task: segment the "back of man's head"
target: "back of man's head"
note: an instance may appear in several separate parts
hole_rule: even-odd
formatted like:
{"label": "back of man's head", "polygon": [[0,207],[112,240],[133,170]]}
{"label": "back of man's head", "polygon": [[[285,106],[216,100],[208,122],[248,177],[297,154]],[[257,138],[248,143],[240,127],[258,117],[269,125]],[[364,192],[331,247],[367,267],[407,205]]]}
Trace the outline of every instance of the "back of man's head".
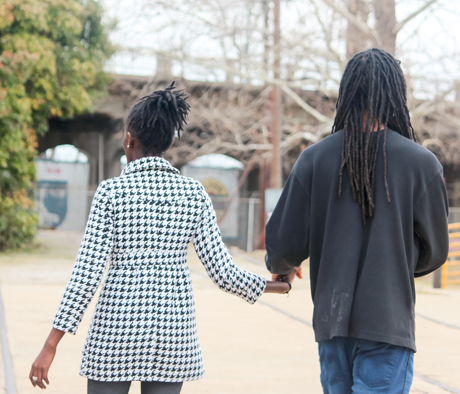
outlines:
{"label": "back of man's head", "polygon": [[339,196],[341,193],[343,169],[347,169],[354,198],[360,206],[364,223],[368,216],[372,217],[374,213],[374,189],[375,179],[374,174],[381,135],[384,139],[383,149],[385,172],[385,181],[387,200],[390,201],[386,170],[386,127],[391,129],[410,139],[415,141],[415,134],[411,124],[407,105],[406,82],[399,62],[386,52],[382,50],[373,48],[359,53],[352,58],[347,65],[340,84],[338,101],[336,107],[336,115],[332,132],[343,130],[342,162],[340,172]]}

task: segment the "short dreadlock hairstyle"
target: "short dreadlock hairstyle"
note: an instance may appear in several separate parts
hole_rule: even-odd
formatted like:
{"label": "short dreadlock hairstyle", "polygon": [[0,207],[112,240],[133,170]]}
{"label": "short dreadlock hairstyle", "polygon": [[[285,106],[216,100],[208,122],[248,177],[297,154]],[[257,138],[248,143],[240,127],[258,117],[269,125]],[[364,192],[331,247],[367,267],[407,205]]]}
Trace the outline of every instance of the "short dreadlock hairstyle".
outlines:
{"label": "short dreadlock hairstyle", "polygon": [[[416,137],[411,123],[407,106],[406,83],[399,61],[383,50],[377,49],[370,49],[357,54],[348,62],[340,84],[338,100],[336,106],[336,115],[331,133],[343,130],[342,158],[339,176],[339,197],[342,193],[342,184],[343,172],[346,167],[349,177],[354,200],[360,205],[364,225],[367,217],[373,217],[375,209],[374,200],[375,170],[381,137],[383,133],[384,177],[387,201],[391,202],[387,178],[386,129],[380,130],[381,126],[392,129],[403,136],[415,141]],[[367,110],[367,122],[363,125],[363,112]],[[377,131],[373,132],[375,126]]]}
{"label": "short dreadlock hairstyle", "polygon": [[177,131],[178,138],[186,123],[186,117],[190,109],[190,105],[186,101],[188,97],[183,90],[175,90],[175,81],[169,87],[163,90],[159,90],[141,98],[133,107],[127,119],[127,129],[134,134],[141,143],[144,149],[144,153],[158,155],[166,151],[171,145]]}

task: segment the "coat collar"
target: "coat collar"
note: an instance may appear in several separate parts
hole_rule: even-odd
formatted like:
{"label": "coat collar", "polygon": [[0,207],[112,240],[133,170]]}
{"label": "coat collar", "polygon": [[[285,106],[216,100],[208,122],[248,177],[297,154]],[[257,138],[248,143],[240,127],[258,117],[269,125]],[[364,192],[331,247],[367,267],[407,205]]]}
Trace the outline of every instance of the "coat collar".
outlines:
{"label": "coat collar", "polygon": [[176,174],[180,174],[179,170],[173,167],[169,162],[162,158],[158,157],[143,157],[145,158],[138,159],[131,162],[122,170],[121,176],[123,176],[137,172],[141,171],[152,170],[156,170],[169,171]]}

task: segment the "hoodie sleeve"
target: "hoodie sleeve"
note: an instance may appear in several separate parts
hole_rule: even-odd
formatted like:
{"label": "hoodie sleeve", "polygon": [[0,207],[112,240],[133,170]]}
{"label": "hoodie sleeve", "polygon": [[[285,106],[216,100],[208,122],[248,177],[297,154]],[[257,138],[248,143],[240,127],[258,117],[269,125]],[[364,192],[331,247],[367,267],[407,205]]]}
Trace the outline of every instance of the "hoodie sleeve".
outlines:
{"label": "hoodie sleeve", "polygon": [[418,277],[426,275],[434,271],[446,262],[449,249],[448,216],[448,203],[446,191],[441,170],[428,185],[425,191],[414,207],[414,232],[419,241],[419,254],[414,276]]}
{"label": "hoodie sleeve", "polygon": [[274,274],[286,274],[295,266],[299,266],[303,261],[309,257],[310,215],[310,197],[295,175],[293,170],[286,184],[279,200],[267,224],[265,239],[267,253],[265,257],[267,269]]}

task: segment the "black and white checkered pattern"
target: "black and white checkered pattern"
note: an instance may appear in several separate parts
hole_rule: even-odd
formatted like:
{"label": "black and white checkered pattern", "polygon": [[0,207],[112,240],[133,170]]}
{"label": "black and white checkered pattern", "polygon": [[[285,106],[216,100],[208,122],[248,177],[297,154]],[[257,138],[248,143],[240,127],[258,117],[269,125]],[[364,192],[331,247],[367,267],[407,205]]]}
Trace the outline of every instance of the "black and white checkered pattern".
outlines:
{"label": "black and white checkered pattern", "polygon": [[149,157],[133,161],[125,168],[120,177],[102,182],[96,192],[86,230],[74,268],[53,324],[56,329],[74,334],[101,280],[110,257],[108,275],[103,285],[84,348],[80,374],[91,379],[101,381],[153,381],[178,382],[200,379],[204,372],[201,351],[196,329],[195,310],[190,274],[187,264],[188,244],[193,241],[198,255],[212,280],[223,290],[253,303],[262,295],[266,285],[266,279],[235,266],[222,241],[210,199],[200,182],[184,177],[164,159]]}

